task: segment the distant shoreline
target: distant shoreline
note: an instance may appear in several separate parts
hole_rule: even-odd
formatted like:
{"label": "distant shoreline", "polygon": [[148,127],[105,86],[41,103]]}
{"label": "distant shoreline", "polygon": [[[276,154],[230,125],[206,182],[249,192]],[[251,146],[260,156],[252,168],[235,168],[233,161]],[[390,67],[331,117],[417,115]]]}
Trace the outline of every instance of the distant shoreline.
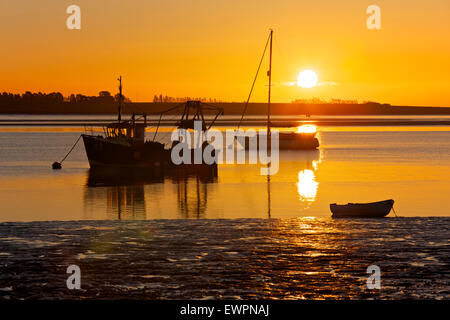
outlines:
{"label": "distant shoreline", "polygon": [[[319,127],[363,126],[438,126],[450,126],[450,118],[440,119],[388,118],[390,119],[370,118],[344,118],[308,118],[298,116],[281,119],[275,115],[271,121],[271,127],[288,128],[296,127],[303,124],[313,124]],[[24,119],[18,118],[0,119],[0,127],[102,127],[116,120],[98,117],[100,118],[94,118],[86,119],[79,118],[65,119]],[[160,120],[153,117],[147,120],[148,127],[155,127],[159,125],[162,127],[172,127],[177,126],[177,119],[172,119]],[[264,127],[268,124],[265,119],[252,117],[248,117],[241,122],[242,127]],[[224,116],[224,118],[216,120],[214,127],[236,127],[239,121],[235,118],[231,119]],[[211,121],[210,117],[207,122]],[[137,121],[142,123],[142,120]]]}
{"label": "distant shoreline", "polygon": [[[372,103],[362,104],[311,104],[289,103],[271,103],[271,115],[296,116],[334,116],[393,115],[450,115],[450,107],[425,107],[403,106],[393,106],[385,104]],[[117,107],[114,103],[109,104],[93,103],[78,103],[62,102],[64,103],[41,105],[0,105],[0,114],[18,114],[41,115],[72,115],[76,114],[81,115],[108,115],[117,113]],[[170,108],[180,103],[124,103],[123,114],[142,113],[151,114],[155,114]],[[225,115],[241,115],[244,109],[245,103],[207,103],[210,105],[223,108]],[[249,103],[246,115],[265,115],[267,111],[267,103]]]}

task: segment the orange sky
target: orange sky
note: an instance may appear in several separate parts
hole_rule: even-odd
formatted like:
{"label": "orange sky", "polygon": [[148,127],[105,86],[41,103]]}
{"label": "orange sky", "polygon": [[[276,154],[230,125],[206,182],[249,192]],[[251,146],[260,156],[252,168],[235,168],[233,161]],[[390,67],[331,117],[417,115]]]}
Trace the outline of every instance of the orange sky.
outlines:
{"label": "orange sky", "polygon": [[[297,99],[317,97],[323,99],[335,98],[379,101],[399,105],[450,106],[450,0],[407,1],[319,0],[314,1],[290,0],[91,0],[38,0],[1,0],[0,5],[1,66],[0,91],[20,92],[31,91],[96,94],[101,90],[116,92],[116,77],[123,74],[125,94],[135,101],[151,101],[154,94],[162,93],[173,96],[211,97],[229,101],[245,101],[269,30],[274,28],[273,101],[287,102]],[[295,80],[299,72],[307,68],[316,71],[320,81],[335,83],[309,89],[285,85]],[[72,4],[80,5],[82,12],[81,30],[67,30],[66,25],[66,7]],[[366,26],[366,7],[374,3],[381,7],[382,30],[368,30]],[[255,89],[253,101],[265,101],[267,97],[265,67]]]}

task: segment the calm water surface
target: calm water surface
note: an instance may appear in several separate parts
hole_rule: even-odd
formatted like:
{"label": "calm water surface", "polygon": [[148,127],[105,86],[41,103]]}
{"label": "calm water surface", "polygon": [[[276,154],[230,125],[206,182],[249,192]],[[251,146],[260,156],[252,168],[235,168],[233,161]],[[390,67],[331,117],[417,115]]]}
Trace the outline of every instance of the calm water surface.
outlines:
{"label": "calm water surface", "polygon": [[61,159],[80,134],[78,128],[3,128],[0,134],[0,221],[86,220],[121,219],[248,218],[329,217],[329,203],[366,202],[393,198],[396,202],[394,208],[399,216],[448,216],[450,212],[450,202],[447,198],[450,193],[450,129],[443,127],[391,127],[380,131],[379,127],[354,127],[328,128],[324,127],[318,135],[321,143],[320,151],[280,151],[280,168],[278,174],[271,176],[269,182],[266,176],[260,176],[260,165],[219,165],[218,177],[187,177],[183,179],[141,179],[136,183],[105,183],[90,171],[82,143],[78,144],[74,151],[64,163],[63,170],[54,172],[50,167],[51,163]]}
{"label": "calm water surface", "polygon": [[[0,128],[0,299],[121,298],[144,299],[253,299],[378,298],[399,299],[410,298],[449,299],[450,223],[450,130],[445,127],[360,127],[322,128],[319,134],[321,149],[314,152],[281,152],[279,173],[269,178],[259,175],[259,165],[219,165],[218,177],[193,177],[149,179],[139,176],[131,180],[112,181],[89,170],[83,146],[77,146],[60,171],[50,170],[51,163],[62,158],[80,134],[79,128]],[[372,219],[334,220],[330,218],[329,203],[374,201],[395,198],[395,209],[400,218]],[[82,290],[75,292],[66,288],[66,267],[72,264],[80,266],[82,273]],[[366,288],[367,266],[377,264],[382,271],[382,289],[373,291]]]}

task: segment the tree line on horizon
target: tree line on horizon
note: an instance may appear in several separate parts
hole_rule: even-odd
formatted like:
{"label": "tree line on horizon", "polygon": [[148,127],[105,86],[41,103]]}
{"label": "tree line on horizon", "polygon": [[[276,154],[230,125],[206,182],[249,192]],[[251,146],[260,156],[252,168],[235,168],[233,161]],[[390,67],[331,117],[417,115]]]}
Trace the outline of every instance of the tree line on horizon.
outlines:
{"label": "tree line on horizon", "polygon": [[[0,104],[21,105],[31,105],[35,104],[40,105],[49,104],[56,105],[54,104],[73,103],[92,103],[111,104],[119,102],[119,93],[113,96],[107,91],[100,91],[98,96],[88,96],[80,94],[71,94],[70,96],[64,97],[60,92],[44,93],[40,92],[34,93],[27,91],[22,94],[16,94],[4,92],[0,95]],[[127,103],[132,102],[129,98],[123,96],[123,102]]]}
{"label": "tree line on horizon", "polygon": [[[0,95],[0,105],[47,105],[45,104],[54,105],[67,103],[102,104],[113,104],[119,102],[119,94],[113,95],[108,91],[100,91],[97,96],[90,96],[79,94],[72,94],[66,97],[63,96],[60,92],[42,93],[43,92],[34,93],[27,91],[22,94],[16,94],[4,92]],[[369,101],[358,102],[357,100],[336,99],[324,100],[317,98],[311,99],[298,99],[290,102],[294,104],[344,104],[348,105],[355,104],[364,104],[390,106],[390,104],[382,104],[377,102]],[[154,95],[153,103],[180,103],[191,100],[196,100],[207,103],[224,103],[224,101],[212,98],[173,97],[161,94],[159,95]],[[123,102],[128,103],[132,103],[131,99],[123,96]]]}
{"label": "tree line on horizon", "polygon": [[378,102],[370,101],[364,101],[360,102],[357,100],[341,99],[337,99],[335,98],[327,100],[323,100],[319,98],[314,98],[310,99],[297,99],[291,102],[291,103],[298,104],[343,104],[347,105],[360,104],[366,104],[377,105],[390,106],[390,104],[382,104]]}
{"label": "tree line on horizon", "polygon": [[181,97],[173,97],[165,95],[160,94],[158,95],[154,95],[153,102],[156,103],[167,103],[180,102],[193,101],[191,100],[199,101],[207,103],[220,103],[224,102],[224,101],[214,98],[201,98]]}

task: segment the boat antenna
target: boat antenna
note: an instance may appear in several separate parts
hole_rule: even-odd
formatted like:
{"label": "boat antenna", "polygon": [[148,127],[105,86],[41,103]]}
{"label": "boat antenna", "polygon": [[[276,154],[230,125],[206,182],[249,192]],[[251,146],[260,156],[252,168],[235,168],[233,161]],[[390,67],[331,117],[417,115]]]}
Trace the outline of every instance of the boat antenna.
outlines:
{"label": "boat antenna", "polygon": [[122,100],[122,77],[121,75],[118,79],[119,83],[119,93],[118,110],[118,122],[121,122],[121,118]]}
{"label": "boat antenna", "polygon": [[268,105],[267,124],[267,136],[269,137],[271,133],[270,122],[270,113],[271,99],[271,95],[272,75],[272,49],[273,35],[273,31],[274,30],[270,29],[270,51],[269,66],[269,70],[267,73],[267,74],[269,78],[268,99]]}

